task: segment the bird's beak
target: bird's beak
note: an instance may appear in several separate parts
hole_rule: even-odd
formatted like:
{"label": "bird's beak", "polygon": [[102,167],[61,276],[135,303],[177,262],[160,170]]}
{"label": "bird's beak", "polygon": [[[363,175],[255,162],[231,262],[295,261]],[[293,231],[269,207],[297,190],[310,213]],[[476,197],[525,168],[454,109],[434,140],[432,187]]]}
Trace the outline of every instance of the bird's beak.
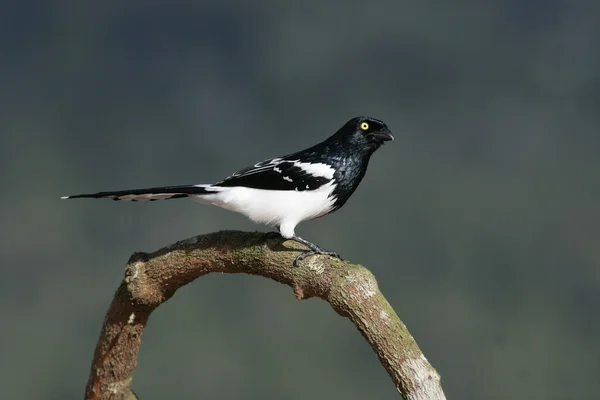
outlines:
{"label": "bird's beak", "polygon": [[391,141],[395,140],[391,132],[388,128],[385,128],[373,133],[372,136],[376,139],[382,141]]}

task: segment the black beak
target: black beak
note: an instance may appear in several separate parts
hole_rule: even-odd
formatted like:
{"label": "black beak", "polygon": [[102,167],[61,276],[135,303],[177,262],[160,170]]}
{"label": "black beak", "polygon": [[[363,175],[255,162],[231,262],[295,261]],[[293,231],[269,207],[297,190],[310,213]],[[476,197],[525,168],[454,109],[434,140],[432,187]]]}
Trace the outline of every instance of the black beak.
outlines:
{"label": "black beak", "polygon": [[392,135],[390,130],[386,128],[385,128],[371,134],[376,139],[382,141],[393,141],[394,139],[393,135]]}

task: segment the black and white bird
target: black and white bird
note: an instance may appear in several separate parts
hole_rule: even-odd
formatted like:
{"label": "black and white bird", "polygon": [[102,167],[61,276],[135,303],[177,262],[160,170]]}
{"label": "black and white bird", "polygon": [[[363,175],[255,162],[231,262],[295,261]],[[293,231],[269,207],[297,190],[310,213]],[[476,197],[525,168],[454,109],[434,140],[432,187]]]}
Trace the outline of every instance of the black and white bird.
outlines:
{"label": "black and white bird", "polygon": [[212,204],[245,215],[255,222],[277,227],[281,236],[301,243],[310,249],[298,256],[294,262],[295,266],[306,257],[317,254],[329,255],[340,258],[336,252],[328,251],[296,235],[295,228],[298,223],[323,216],[341,208],[353,193],[365,175],[371,155],[386,141],[394,139],[386,124],[379,120],[369,117],[357,117],[350,120],[328,139],[307,149],[284,156],[265,160],[237,172],[219,182],[212,184],[173,186],[82,194],[62,197],[62,199],[83,198],[107,198],[115,200],[157,200],[161,199],[190,198],[198,202]]}

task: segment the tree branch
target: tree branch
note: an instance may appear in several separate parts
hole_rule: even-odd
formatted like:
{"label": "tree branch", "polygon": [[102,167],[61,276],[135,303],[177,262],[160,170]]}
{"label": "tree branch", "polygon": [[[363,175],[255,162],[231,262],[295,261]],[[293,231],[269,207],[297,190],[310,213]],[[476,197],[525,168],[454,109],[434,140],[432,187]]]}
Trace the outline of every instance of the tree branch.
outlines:
{"label": "tree branch", "polygon": [[263,276],[292,287],[295,295],[299,300],[317,296],[328,302],[337,313],[350,319],[372,347],[403,397],[410,400],[445,399],[438,374],[425,358],[413,338],[379,290],[374,276],[366,268],[325,256],[312,256],[303,261],[298,269],[292,266],[299,245],[290,241],[282,243],[280,239],[267,239],[266,234],[225,231],[190,238],[152,253],[134,253],[129,260],[123,281],[117,290],[105,318],[101,334],[96,347],[86,391],[86,399],[135,399],[130,389],[143,331],[152,311],[172,296],[181,287],[210,272],[243,273]]}

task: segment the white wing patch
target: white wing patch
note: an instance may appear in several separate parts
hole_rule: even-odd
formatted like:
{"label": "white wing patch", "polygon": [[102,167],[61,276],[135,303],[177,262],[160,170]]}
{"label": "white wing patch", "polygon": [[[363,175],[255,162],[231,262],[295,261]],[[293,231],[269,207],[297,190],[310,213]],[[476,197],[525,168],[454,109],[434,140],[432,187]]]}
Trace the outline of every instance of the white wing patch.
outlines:
{"label": "white wing patch", "polygon": [[332,179],[335,171],[332,167],[326,164],[322,163],[304,163],[297,160],[293,160],[294,165],[300,168],[309,174],[319,177],[323,177],[328,179]]}
{"label": "white wing patch", "polygon": [[293,165],[301,169],[307,173],[314,176],[327,178],[328,179],[332,179],[335,171],[331,166],[323,163],[313,163],[301,162],[298,160],[288,160],[280,158],[272,158],[274,159],[265,160],[255,164],[251,167],[239,171],[231,175],[233,177],[240,177],[254,174],[262,172],[271,168],[278,173],[283,173],[282,169],[278,167],[279,164],[284,163],[293,163]]}

